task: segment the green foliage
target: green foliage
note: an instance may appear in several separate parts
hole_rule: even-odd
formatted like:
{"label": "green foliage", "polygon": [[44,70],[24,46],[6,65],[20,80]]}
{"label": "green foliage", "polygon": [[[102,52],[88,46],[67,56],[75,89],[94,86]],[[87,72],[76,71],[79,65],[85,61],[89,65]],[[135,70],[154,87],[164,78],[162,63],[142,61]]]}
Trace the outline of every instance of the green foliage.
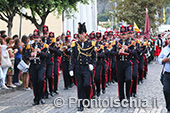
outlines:
{"label": "green foliage", "polygon": [[[72,12],[72,11],[76,11],[77,10],[76,6],[78,2],[80,2],[86,4],[88,0],[24,0],[25,2],[24,1],[25,6],[31,10],[31,15],[25,14],[26,15],[22,15],[27,19],[31,21],[37,28],[37,29],[42,30],[42,28],[45,23],[47,16],[51,13],[55,11],[59,14],[58,15],[62,14],[64,10],[65,11],[69,12],[68,13],[68,14]],[[38,18],[37,20],[38,16],[41,20],[41,23],[39,23],[37,22]]]}
{"label": "green foliage", "polygon": [[[162,8],[165,6],[165,1],[167,1],[168,4],[168,0],[124,0],[112,0],[112,2],[116,2],[117,3],[117,7],[116,8],[112,8],[116,10],[115,16],[117,17],[118,21],[119,22],[124,21],[128,23],[133,25],[134,22],[136,22],[138,26],[144,30],[145,23],[146,9],[147,8],[148,8],[148,12],[150,21],[150,24],[153,29],[155,29],[164,21],[161,19],[162,15]],[[158,24],[158,25],[156,24],[157,22]],[[156,16],[157,15],[159,16]]]}
{"label": "green foliage", "polygon": [[8,31],[8,35],[11,36],[11,31],[13,24],[13,19],[16,14],[16,13],[18,9],[18,8],[22,7],[22,0],[0,0],[0,19],[6,22],[7,23]]}
{"label": "green foliage", "polygon": [[102,14],[98,14],[97,17],[98,23],[100,21],[105,22],[103,21],[108,21],[109,17],[110,16],[106,13]]}

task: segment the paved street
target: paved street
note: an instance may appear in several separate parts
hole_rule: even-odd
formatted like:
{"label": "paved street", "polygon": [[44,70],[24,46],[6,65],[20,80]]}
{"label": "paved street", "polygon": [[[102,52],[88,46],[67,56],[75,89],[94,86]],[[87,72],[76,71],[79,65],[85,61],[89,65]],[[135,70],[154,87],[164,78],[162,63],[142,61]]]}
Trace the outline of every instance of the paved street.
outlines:
{"label": "paved street", "polygon": [[[1,95],[0,98],[0,112],[3,113],[21,113],[19,112],[25,113],[29,113],[41,112],[46,113],[44,112],[51,113],[63,113],[61,112],[70,113],[75,113],[77,112],[77,108],[76,104],[72,104],[70,108],[68,106],[68,98],[71,97],[77,97],[77,93],[76,86],[73,87],[68,90],[63,90],[64,87],[63,78],[60,74],[59,87],[59,95],[55,95],[55,97],[50,97],[46,100],[46,104],[44,105],[32,106],[33,95],[33,91],[23,91],[21,90],[10,93],[5,95]],[[151,106],[153,102],[153,98],[156,98],[158,102],[158,109],[157,107],[153,108],[154,107],[144,108],[137,108],[131,107],[133,108],[127,107],[125,108],[121,107],[115,108],[117,107],[95,108],[89,108],[91,109],[85,108],[85,109],[84,113],[166,113],[164,97],[163,98],[162,86],[159,80],[160,78],[160,73],[162,68],[159,64],[155,63],[157,64],[149,64],[149,70],[147,79],[146,80],[145,79],[143,84],[138,85],[138,98],[143,99],[147,99],[149,103],[150,107]],[[107,87],[106,94],[104,95],[102,94],[99,98],[104,99],[112,97],[113,99],[117,99],[118,97],[118,93],[117,84],[115,83]],[[56,108],[53,103],[53,100],[58,97],[61,97],[65,99],[63,107],[59,108]]]}

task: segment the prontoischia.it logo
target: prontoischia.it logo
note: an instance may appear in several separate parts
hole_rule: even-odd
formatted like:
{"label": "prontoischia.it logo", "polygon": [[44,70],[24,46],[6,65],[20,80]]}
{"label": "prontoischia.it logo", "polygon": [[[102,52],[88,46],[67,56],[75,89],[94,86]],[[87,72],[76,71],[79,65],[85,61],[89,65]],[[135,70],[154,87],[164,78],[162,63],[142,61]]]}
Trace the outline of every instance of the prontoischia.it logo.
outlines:
{"label": "prontoischia.it logo", "polygon": [[[145,99],[137,98],[130,98],[129,100],[125,99],[123,99],[120,103],[120,100],[118,99],[113,99],[113,97],[108,98],[104,99],[96,98],[98,99],[90,99],[92,100],[86,99],[78,99],[74,97],[69,97],[67,101],[61,97],[56,97],[58,98],[55,98],[53,102],[54,106],[58,107],[59,108],[63,107],[65,104],[65,102],[67,106],[71,108],[73,105],[74,107],[76,103],[79,108],[81,104],[85,107],[89,107],[90,106],[92,108],[103,108],[112,107],[110,108],[116,107],[114,108],[123,107],[131,107],[146,108],[150,107],[154,108],[158,108],[159,106],[158,107],[158,102],[156,98],[152,98],[152,103],[149,103],[149,100]],[[67,102],[69,103],[66,103]]]}

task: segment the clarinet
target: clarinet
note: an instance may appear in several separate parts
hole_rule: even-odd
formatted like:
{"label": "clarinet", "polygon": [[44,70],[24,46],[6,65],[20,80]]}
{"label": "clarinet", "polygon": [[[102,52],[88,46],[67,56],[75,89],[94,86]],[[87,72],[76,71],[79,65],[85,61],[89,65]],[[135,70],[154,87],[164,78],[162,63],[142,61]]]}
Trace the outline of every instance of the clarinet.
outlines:
{"label": "clarinet", "polygon": [[35,48],[34,49],[36,54],[34,56],[34,64],[36,64],[36,62],[37,50],[36,49],[38,48],[37,41],[35,43]]}
{"label": "clarinet", "polygon": [[[123,47],[125,44],[125,40],[123,38],[122,50],[123,48],[123,54],[124,52],[124,48]],[[122,61],[124,61],[124,55],[122,55]]]}

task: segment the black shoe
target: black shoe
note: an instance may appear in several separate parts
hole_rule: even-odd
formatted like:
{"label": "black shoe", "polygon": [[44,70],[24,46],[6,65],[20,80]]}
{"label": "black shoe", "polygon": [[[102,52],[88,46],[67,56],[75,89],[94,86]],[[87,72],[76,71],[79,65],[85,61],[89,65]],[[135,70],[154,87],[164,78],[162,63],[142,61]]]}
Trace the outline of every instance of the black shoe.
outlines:
{"label": "black shoe", "polygon": [[136,98],[138,96],[136,95],[138,94],[134,93],[133,92],[132,97]]}
{"label": "black shoe", "polygon": [[68,86],[71,88],[75,85],[72,83],[72,84]]}
{"label": "black shoe", "polygon": [[141,80],[141,85],[143,82],[143,80]]}
{"label": "black shoe", "polygon": [[84,109],[82,106],[80,107],[78,107],[78,111],[83,111]]}
{"label": "black shoe", "polygon": [[101,96],[100,95],[100,91],[98,94],[97,92],[97,97]]}
{"label": "black shoe", "polygon": [[130,97],[127,98],[128,102],[129,104],[130,102]]}
{"label": "black shoe", "polygon": [[49,94],[47,93],[45,93],[43,97],[45,99],[47,99]]}
{"label": "black shoe", "polygon": [[105,88],[103,91],[102,89],[102,93],[105,94],[106,92]]}
{"label": "black shoe", "polygon": [[53,92],[57,94],[58,94],[60,93],[56,90],[56,91]]}
{"label": "black shoe", "polygon": [[115,81],[114,80],[111,81],[114,85]]}
{"label": "black shoe", "polygon": [[65,87],[64,90],[68,90],[68,87]]}
{"label": "black shoe", "polygon": [[52,92],[49,94],[53,97],[54,97],[54,93]]}
{"label": "black shoe", "polygon": [[43,99],[40,100],[41,104],[45,104],[45,100]]}
{"label": "black shoe", "polygon": [[38,105],[39,105],[39,101],[34,101],[33,105],[32,103],[33,106]]}

